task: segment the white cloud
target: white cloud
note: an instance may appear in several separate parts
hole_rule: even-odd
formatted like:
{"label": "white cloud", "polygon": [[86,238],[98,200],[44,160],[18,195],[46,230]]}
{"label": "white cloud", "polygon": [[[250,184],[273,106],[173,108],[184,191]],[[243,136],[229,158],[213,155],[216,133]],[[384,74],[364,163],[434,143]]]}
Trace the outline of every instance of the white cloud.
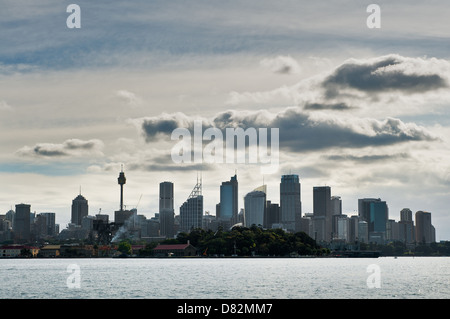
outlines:
{"label": "white cloud", "polygon": [[13,108],[8,103],[3,100],[1,100],[0,103],[0,111],[11,111]]}
{"label": "white cloud", "polygon": [[299,63],[295,59],[290,56],[278,56],[275,58],[266,58],[260,61],[260,65],[266,68],[275,73],[288,74],[296,74],[300,73],[301,69]]}
{"label": "white cloud", "polygon": [[116,96],[126,103],[126,105],[133,107],[137,107],[141,105],[142,103],[142,99],[134,93],[126,90],[119,90],[115,92]]}

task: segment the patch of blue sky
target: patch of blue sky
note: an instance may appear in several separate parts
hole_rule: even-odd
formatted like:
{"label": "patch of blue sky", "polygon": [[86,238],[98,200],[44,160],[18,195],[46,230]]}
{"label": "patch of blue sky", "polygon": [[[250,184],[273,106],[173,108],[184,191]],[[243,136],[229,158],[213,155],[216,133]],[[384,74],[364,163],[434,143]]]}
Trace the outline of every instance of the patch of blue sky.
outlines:
{"label": "patch of blue sky", "polygon": [[86,172],[87,164],[85,163],[65,162],[67,163],[43,163],[41,164],[25,162],[19,162],[15,163],[0,163],[0,173],[19,174],[35,174],[49,176],[74,176],[83,174]]}

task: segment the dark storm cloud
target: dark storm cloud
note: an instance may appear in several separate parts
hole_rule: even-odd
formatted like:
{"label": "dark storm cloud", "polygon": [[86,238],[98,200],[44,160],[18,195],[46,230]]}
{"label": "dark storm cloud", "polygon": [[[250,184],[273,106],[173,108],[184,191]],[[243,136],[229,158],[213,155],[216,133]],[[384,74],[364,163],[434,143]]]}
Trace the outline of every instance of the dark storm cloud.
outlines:
{"label": "dark storm cloud", "polygon": [[[433,141],[438,140],[424,128],[411,123],[405,123],[398,119],[388,118],[383,121],[372,119],[355,119],[351,121],[344,122],[332,119],[314,119],[308,114],[301,112],[299,108],[290,108],[273,115],[263,111],[248,112],[228,111],[218,114],[210,121],[210,125],[203,126],[204,131],[207,127],[216,127],[222,130],[225,139],[226,128],[241,128],[245,130],[249,128],[268,128],[268,139],[270,140],[270,128],[279,128],[279,145],[281,149],[297,152],[320,150],[328,148],[361,148],[369,146],[384,146],[413,141]],[[167,118],[162,119],[160,124],[156,117],[148,121],[143,121],[142,130],[147,142],[152,141],[157,134],[171,134],[170,128],[175,128],[174,123],[180,123],[174,118],[170,126],[166,125]],[[181,126],[189,129],[196,118],[192,117],[188,126]]]}
{"label": "dark storm cloud", "polygon": [[61,150],[60,150],[49,148],[44,145],[38,145],[34,147],[32,151],[35,155],[49,157],[61,156],[65,156],[68,155],[67,153]]}
{"label": "dark storm cloud", "polygon": [[303,106],[305,110],[334,110],[341,111],[345,110],[354,109],[354,107],[350,106],[345,103],[334,103],[330,104],[324,103],[307,103]]}
{"label": "dark storm cloud", "polygon": [[103,146],[103,142],[96,139],[85,141],[77,139],[70,139],[60,144],[46,143],[39,143],[32,147],[24,146],[15,153],[21,156],[34,156],[52,158],[56,157],[73,156],[91,155],[95,155],[99,154]]}
{"label": "dark storm cloud", "polygon": [[348,61],[339,67],[321,83],[323,87],[327,98],[333,98],[339,95],[341,89],[354,89],[365,92],[369,94],[375,94],[383,92],[396,91],[401,91],[407,93],[427,92],[428,91],[448,87],[446,80],[438,74],[423,74],[417,73],[413,66],[409,65],[407,58],[394,55],[390,55],[362,63],[352,60]]}
{"label": "dark storm cloud", "polygon": [[401,153],[399,154],[393,154],[371,155],[360,156],[348,155],[334,155],[326,156],[325,158],[332,161],[349,161],[361,163],[372,163],[377,162],[390,161],[398,159],[406,159],[410,158],[410,155],[405,153]]}
{"label": "dark storm cloud", "polygon": [[169,119],[163,119],[159,120],[155,119],[148,119],[150,120],[145,120],[142,124],[142,129],[146,139],[148,142],[152,140],[156,135],[161,134],[171,134],[172,131],[178,127],[179,127],[179,123],[174,119],[173,120]]}

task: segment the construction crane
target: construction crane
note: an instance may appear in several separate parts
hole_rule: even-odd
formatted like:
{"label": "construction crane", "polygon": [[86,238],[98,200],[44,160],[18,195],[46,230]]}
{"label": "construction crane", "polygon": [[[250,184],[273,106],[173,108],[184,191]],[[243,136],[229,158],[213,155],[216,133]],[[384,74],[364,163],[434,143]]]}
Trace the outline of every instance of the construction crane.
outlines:
{"label": "construction crane", "polygon": [[137,204],[135,208],[137,211],[137,208],[140,203],[141,199],[143,195],[144,194],[141,194]]}

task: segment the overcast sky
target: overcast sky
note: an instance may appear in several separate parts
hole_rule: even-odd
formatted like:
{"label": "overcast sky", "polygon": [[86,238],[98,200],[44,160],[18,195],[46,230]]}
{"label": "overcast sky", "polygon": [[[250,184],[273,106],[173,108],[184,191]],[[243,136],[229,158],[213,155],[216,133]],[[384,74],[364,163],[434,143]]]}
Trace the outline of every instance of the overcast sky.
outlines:
{"label": "overcast sky", "polygon": [[[228,180],[237,170],[241,208],[246,193],[265,183],[268,199],[279,203],[279,183],[282,174],[298,174],[301,180],[303,213],[312,212],[312,187],[330,185],[333,196],[342,196],[344,214],[357,214],[357,198],[376,197],[387,201],[390,218],[399,221],[402,208],[430,211],[438,240],[450,240],[450,70],[449,7],[446,1],[378,1],[381,11],[381,28],[368,29],[366,8],[373,2],[349,1],[225,1],[38,1],[1,1],[0,22],[0,175],[3,185],[0,191],[0,214],[20,203],[29,203],[33,212],[57,212],[57,221],[63,229],[70,221],[71,201],[81,192],[88,199],[90,216],[101,211],[112,216],[119,207],[119,188],[117,178],[123,163],[126,176],[125,204],[150,218],[158,209],[159,182],[174,181],[176,212],[189,195],[201,171],[205,208],[214,214],[221,182]],[[279,168],[275,173],[261,175],[259,164],[174,163],[169,154],[177,142],[170,139],[176,127],[192,128],[195,120],[201,120],[205,128],[214,127],[224,131],[228,127],[255,128],[279,128]],[[73,2],[81,7],[81,29],[68,29],[66,8]]]}

